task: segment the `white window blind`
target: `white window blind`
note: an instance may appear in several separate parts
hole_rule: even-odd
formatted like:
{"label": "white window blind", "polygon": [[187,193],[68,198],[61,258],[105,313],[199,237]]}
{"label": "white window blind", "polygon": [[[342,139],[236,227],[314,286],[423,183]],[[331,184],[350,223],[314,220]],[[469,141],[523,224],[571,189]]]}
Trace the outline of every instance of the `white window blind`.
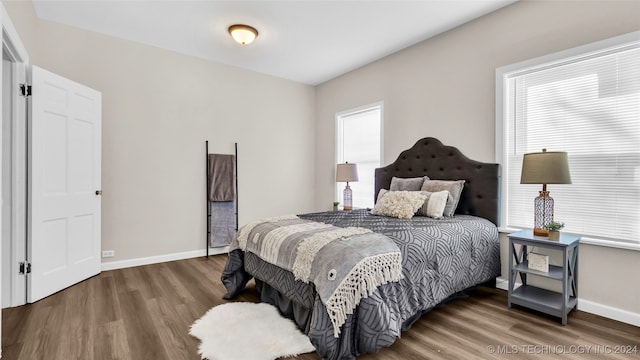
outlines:
{"label": "white window blind", "polygon": [[506,136],[503,156],[504,180],[503,194],[507,197],[503,226],[530,229],[533,225],[533,202],[542,185],[520,185],[520,177],[523,153],[538,152],[545,148],[551,151],[567,151],[572,184],[547,186],[555,202],[554,220],[564,222],[566,231],[593,238],[636,244],[640,244],[640,40],[615,47],[510,72],[504,76],[504,110],[503,131]]}
{"label": "white window blind", "polygon": [[[353,193],[353,206],[360,208],[373,207],[374,191],[374,169],[380,167],[381,147],[382,103],[377,103],[360,108],[342,112],[336,115],[337,122],[336,131],[336,147],[337,163],[357,163],[359,181],[349,183]],[[337,183],[336,190],[336,198],[341,204],[345,183]]]}

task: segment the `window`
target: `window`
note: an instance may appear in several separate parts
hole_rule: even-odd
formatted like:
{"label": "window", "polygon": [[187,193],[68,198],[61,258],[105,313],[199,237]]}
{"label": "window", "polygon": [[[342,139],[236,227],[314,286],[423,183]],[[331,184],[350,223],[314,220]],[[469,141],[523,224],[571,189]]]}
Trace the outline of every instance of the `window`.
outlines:
{"label": "window", "polygon": [[554,220],[566,223],[565,231],[581,234],[588,241],[633,248],[640,244],[640,31],[631,34],[506,67],[497,70],[497,155],[503,169],[501,226],[509,228],[531,228],[533,224],[533,201],[542,185],[520,185],[520,176],[523,153],[538,152],[545,148],[551,151],[564,151],[568,153],[572,185],[548,185],[548,190],[555,201]]}
{"label": "window", "polygon": [[[374,206],[374,169],[380,166],[381,152],[382,102],[346,111],[336,114],[336,163],[357,163],[359,182],[349,182],[353,192],[353,207],[365,208]],[[345,183],[336,183],[336,198],[341,204]]]}

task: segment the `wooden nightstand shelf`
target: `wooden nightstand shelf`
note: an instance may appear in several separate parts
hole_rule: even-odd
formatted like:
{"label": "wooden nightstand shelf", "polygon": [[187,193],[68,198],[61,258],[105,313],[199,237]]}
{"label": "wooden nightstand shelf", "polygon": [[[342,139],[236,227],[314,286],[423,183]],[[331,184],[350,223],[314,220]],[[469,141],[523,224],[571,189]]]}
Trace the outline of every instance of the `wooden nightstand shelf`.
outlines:
{"label": "wooden nightstand shelf", "polygon": [[[522,230],[509,235],[509,271],[508,306],[515,304],[562,318],[562,325],[567,325],[567,314],[576,307],[578,293],[577,280],[577,270],[578,248],[580,236],[562,233],[559,241],[554,241],[544,237],[534,236],[532,230]],[[528,268],[528,246],[562,251],[562,266],[549,265],[549,272],[543,272]],[[562,292],[551,291],[527,284],[527,274],[558,280],[562,282]],[[514,290],[517,275],[520,275],[522,285]],[[518,251],[516,245],[521,245]]]}

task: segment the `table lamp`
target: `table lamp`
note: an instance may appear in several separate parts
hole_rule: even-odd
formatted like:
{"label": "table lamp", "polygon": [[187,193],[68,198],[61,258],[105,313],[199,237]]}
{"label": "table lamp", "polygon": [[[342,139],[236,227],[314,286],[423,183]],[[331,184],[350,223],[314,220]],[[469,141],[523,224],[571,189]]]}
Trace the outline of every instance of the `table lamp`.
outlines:
{"label": "table lamp", "polygon": [[539,236],[548,236],[548,230],[543,227],[553,221],[554,205],[554,200],[549,195],[547,188],[547,184],[571,184],[567,154],[566,152],[549,152],[542,148],[542,152],[530,153],[524,154],[521,175],[521,184],[543,184],[542,190],[534,201],[534,235]]}
{"label": "table lamp", "polygon": [[355,163],[350,163],[346,162],[346,163],[337,164],[336,175],[336,182],[346,182],[346,186],[343,192],[343,210],[352,210],[352,191],[349,185],[349,181],[358,181],[358,177],[357,166]]}

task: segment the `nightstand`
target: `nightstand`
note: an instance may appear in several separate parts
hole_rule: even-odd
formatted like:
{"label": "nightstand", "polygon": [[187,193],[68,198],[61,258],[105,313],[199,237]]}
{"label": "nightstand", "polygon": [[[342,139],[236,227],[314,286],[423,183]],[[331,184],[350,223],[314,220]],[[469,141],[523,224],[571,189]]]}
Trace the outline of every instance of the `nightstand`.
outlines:
{"label": "nightstand", "polygon": [[[508,307],[516,304],[554,316],[561,317],[563,326],[567,324],[567,314],[576,307],[578,294],[577,279],[577,266],[579,242],[581,237],[573,234],[561,233],[559,241],[551,240],[545,237],[535,236],[532,230],[522,230],[509,235],[509,268]],[[544,272],[530,269],[528,265],[528,247],[545,248],[560,251],[562,255],[562,266],[549,265],[549,272]],[[528,274],[557,280],[562,282],[562,289],[561,293],[540,288],[526,283]],[[516,278],[520,275],[522,285],[514,290]],[[519,250],[516,249],[516,245],[520,245]]]}

